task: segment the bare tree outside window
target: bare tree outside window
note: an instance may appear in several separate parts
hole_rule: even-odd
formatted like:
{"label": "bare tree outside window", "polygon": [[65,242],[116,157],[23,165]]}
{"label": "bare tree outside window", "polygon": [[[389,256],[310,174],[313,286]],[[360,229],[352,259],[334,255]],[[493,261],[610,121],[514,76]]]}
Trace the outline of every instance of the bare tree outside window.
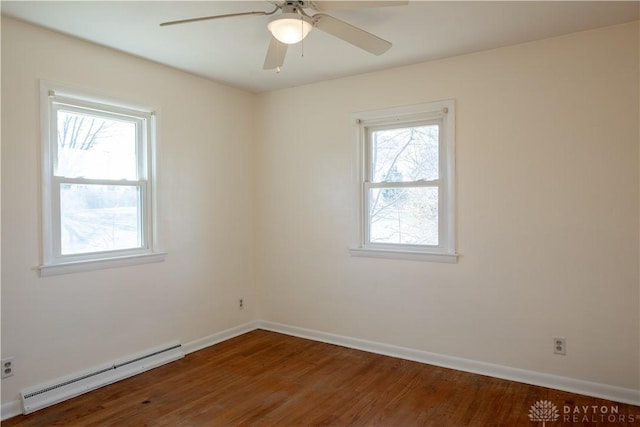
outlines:
{"label": "bare tree outside window", "polygon": [[370,164],[371,172],[371,182],[385,184],[381,186],[372,186],[369,191],[370,242],[378,243],[390,243],[420,245],[438,245],[438,187],[422,185],[427,182],[437,180],[439,176],[439,126],[434,124],[409,127],[374,130],[370,133],[371,154]]}
{"label": "bare tree outside window", "polygon": [[58,126],[58,146],[63,149],[67,148],[83,150],[88,150],[94,145],[101,131],[105,128],[106,122],[103,120],[86,116],[66,114],[60,114]]}

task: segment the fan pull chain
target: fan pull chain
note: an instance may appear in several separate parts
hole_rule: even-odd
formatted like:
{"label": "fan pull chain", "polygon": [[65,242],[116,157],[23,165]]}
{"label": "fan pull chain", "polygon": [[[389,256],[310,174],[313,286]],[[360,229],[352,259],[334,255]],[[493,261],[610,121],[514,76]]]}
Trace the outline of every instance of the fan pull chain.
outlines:
{"label": "fan pull chain", "polygon": [[[305,35],[304,34],[304,22],[301,14],[300,18],[301,26],[301,36]],[[304,58],[304,37],[302,37],[301,42],[301,57]]]}

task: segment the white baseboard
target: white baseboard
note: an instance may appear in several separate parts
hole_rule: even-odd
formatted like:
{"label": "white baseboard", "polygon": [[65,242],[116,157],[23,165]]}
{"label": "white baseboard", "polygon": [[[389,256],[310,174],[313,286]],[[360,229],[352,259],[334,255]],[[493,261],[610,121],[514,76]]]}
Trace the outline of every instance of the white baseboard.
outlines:
{"label": "white baseboard", "polygon": [[[352,348],[369,352],[438,366],[539,386],[635,405],[640,405],[640,391],[565,377],[482,362],[370,341],[267,321],[252,321],[211,335],[188,343],[182,346],[185,354],[194,352],[257,329],[261,329],[312,340]],[[23,413],[21,400],[16,400],[1,404],[0,420],[5,420]]]}
{"label": "white baseboard", "polygon": [[0,410],[0,420],[3,421],[9,418],[15,417],[16,416],[22,414],[22,406],[20,400],[15,400],[2,404]]}
{"label": "white baseboard", "polygon": [[640,405],[640,391],[604,384],[504,366],[407,348],[308,329],[266,321],[259,321],[259,328],[266,330],[365,351],[369,352],[472,373],[488,376],[585,395],[635,405]]}
{"label": "white baseboard", "polygon": [[208,336],[197,340],[192,341],[182,346],[186,355],[187,354],[191,353],[208,347],[235,337],[257,329],[259,326],[259,321],[252,321]]}

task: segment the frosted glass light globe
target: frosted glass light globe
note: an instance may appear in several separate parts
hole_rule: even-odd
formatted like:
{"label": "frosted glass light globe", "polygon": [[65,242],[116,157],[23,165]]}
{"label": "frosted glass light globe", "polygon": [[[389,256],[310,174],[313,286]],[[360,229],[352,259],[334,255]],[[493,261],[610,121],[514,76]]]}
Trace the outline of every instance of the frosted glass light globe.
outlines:
{"label": "frosted glass light globe", "polygon": [[281,42],[287,44],[294,44],[299,42],[305,38],[312,29],[312,25],[310,21],[307,17],[294,13],[283,13],[272,18],[268,24],[268,28],[275,38]]}

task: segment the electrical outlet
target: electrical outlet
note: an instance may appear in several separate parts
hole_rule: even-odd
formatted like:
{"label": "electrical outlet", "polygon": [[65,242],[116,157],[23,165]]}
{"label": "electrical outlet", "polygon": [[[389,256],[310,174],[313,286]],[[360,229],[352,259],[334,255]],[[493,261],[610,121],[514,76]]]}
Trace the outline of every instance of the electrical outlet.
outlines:
{"label": "electrical outlet", "polygon": [[1,359],[1,367],[2,365],[1,377],[2,379],[7,378],[14,375],[14,358],[12,357],[8,357],[10,358]]}
{"label": "electrical outlet", "polygon": [[239,301],[239,308],[241,311],[244,307],[244,302],[243,298],[240,298]]}
{"label": "electrical outlet", "polygon": [[566,355],[566,338],[562,337],[554,337],[553,340],[553,350],[554,354],[565,355]]}

